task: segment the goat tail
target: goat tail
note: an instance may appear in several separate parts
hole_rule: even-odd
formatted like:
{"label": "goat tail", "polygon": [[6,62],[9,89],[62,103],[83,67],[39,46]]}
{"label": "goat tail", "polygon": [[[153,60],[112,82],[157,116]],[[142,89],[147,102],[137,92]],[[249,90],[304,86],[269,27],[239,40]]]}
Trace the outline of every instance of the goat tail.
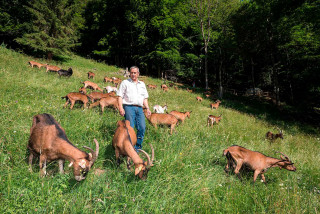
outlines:
{"label": "goat tail", "polygon": [[228,152],[230,154],[229,150],[227,149],[226,148],[223,152],[223,156],[227,156]]}
{"label": "goat tail", "polygon": [[89,106],[89,110],[90,109],[96,106],[100,105],[100,101],[97,101],[93,103]]}

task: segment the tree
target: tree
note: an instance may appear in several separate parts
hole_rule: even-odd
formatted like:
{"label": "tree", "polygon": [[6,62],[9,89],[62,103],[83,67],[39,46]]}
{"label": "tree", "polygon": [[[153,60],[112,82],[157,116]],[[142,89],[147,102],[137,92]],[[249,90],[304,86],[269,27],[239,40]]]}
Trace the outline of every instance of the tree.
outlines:
{"label": "tree", "polygon": [[210,41],[212,38],[212,23],[217,6],[218,6],[219,0],[191,0],[191,9],[192,11],[196,16],[200,24],[202,40],[203,40],[203,46],[205,57],[205,88],[208,89],[208,48]]}
{"label": "tree", "polygon": [[16,39],[17,42],[30,48],[36,52],[46,53],[48,59],[52,59],[53,55],[57,55],[69,51],[76,46],[79,45],[77,42],[79,38],[79,31],[83,26],[83,19],[81,16],[82,9],[85,3],[80,0],[58,0],[54,1],[48,0],[32,0],[26,8],[33,18],[33,24],[31,30],[23,35],[22,37]]}

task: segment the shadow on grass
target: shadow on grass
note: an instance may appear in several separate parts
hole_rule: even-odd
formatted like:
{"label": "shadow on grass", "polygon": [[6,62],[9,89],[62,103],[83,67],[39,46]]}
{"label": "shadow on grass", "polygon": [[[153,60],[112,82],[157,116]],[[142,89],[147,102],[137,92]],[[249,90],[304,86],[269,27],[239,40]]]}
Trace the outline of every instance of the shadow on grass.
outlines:
{"label": "shadow on grass", "polygon": [[320,122],[320,116],[298,110],[294,110],[288,106],[285,106],[280,109],[273,105],[265,101],[252,98],[248,97],[231,95],[226,95],[222,103],[223,107],[236,110],[241,112],[255,116],[258,119],[264,120],[274,126],[284,129],[284,123],[287,126],[298,126],[299,130],[305,133],[310,134],[317,135]]}

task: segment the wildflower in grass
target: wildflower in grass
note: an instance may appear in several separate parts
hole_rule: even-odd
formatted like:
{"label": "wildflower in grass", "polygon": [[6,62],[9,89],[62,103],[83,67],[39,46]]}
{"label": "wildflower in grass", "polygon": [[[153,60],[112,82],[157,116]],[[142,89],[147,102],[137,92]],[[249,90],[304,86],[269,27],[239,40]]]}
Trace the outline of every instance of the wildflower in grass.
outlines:
{"label": "wildflower in grass", "polygon": [[283,186],[283,183],[280,183],[279,186]]}

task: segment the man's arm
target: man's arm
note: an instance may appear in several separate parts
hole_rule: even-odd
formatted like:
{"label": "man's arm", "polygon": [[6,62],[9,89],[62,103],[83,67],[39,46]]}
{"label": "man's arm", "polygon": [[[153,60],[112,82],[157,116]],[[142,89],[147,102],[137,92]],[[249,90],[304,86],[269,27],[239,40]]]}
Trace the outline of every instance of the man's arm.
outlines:
{"label": "man's arm", "polygon": [[118,98],[119,112],[121,116],[124,116],[125,115],[125,111],[123,107],[123,102],[122,97],[119,96]]}
{"label": "man's arm", "polygon": [[147,108],[147,112],[148,116],[151,115],[151,111],[150,111],[148,103],[148,99],[146,97],[143,102],[143,105]]}

